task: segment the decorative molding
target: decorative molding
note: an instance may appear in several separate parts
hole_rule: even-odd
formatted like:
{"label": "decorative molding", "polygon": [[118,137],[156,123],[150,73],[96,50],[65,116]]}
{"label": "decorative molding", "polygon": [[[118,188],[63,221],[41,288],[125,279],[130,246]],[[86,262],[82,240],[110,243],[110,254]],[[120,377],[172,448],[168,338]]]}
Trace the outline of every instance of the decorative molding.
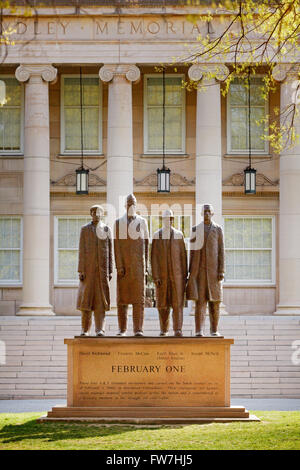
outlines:
{"label": "decorative molding", "polygon": [[108,65],[108,64],[101,67],[99,71],[99,76],[102,81],[106,82],[110,82],[116,76],[124,76],[125,74],[126,79],[130,82],[137,82],[140,78],[140,69],[136,65],[132,64],[116,64]]}
{"label": "decorative molding", "polygon": [[191,81],[199,81],[202,79],[203,75],[203,71],[200,65],[196,64],[193,64],[188,70],[188,75]]}
{"label": "decorative molding", "polygon": [[[272,198],[279,199],[279,191],[267,191],[265,192],[261,191],[257,191],[255,195],[251,195],[251,196],[245,194],[243,190],[239,190],[235,191],[222,191],[222,197],[225,198],[244,198],[250,200],[248,199],[257,198],[264,198],[268,199]],[[248,212],[244,212],[252,215],[253,213],[253,208]],[[240,215],[240,210],[236,213]]]}
{"label": "decorative molding", "polygon": [[[173,186],[194,186],[195,184],[195,179],[190,180],[180,174],[171,172],[170,177],[170,185]],[[134,177],[134,184],[138,186],[152,186],[156,187],[157,185],[157,174],[153,172],[142,179],[137,181]]]}
{"label": "decorative molding", "polygon": [[296,79],[299,78],[300,70],[300,65],[298,64],[276,64],[272,71],[272,75],[275,80],[280,82],[283,81],[289,76]]}
{"label": "decorative molding", "polygon": [[[227,178],[222,182],[223,186],[243,186],[244,184],[244,172],[240,172],[242,173],[236,173]],[[256,176],[256,185],[259,186],[278,186],[279,184],[279,180],[273,181],[271,180],[263,174],[261,173],[257,173]]]}
{"label": "decorative molding", "polygon": [[[65,175],[57,180],[56,181],[52,180],[50,182],[52,186],[76,186],[76,175],[75,171],[72,173],[68,173],[70,174]],[[106,181],[95,174],[89,174],[89,186],[106,186]]]}
{"label": "decorative molding", "polygon": [[228,75],[229,75],[229,71],[228,67],[223,64],[194,64],[189,68],[188,73],[189,78],[193,81],[200,81],[204,76],[204,80],[206,74],[213,74],[216,76],[216,80],[220,80],[221,81],[225,80]]}
{"label": "decorative molding", "polygon": [[54,82],[57,77],[57,69],[50,64],[40,65],[28,65],[22,64],[16,69],[15,74],[17,80],[21,82],[25,82],[29,80],[33,76],[41,76],[45,82]]}

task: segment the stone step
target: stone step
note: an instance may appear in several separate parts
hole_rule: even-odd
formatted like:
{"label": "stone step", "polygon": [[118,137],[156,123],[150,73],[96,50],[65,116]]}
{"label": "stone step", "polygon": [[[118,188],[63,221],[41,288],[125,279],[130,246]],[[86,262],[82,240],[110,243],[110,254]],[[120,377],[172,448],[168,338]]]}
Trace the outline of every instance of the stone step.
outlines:
{"label": "stone step", "polygon": [[55,407],[50,411],[48,413],[48,417],[114,417],[147,417],[151,418],[160,417],[188,418],[207,417],[214,417],[212,416],[223,418],[227,417],[244,418],[248,418],[250,413],[243,407],[181,407],[169,407],[164,407],[97,407],[89,408],[89,409],[77,407]]}
{"label": "stone step", "polygon": [[[300,319],[293,317],[255,316],[221,316],[220,329],[226,337],[234,337],[235,343],[232,347],[231,369],[232,383],[232,396],[250,397],[300,397],[300,367],[292,363],[292,355],[295,350],[294,341],[300,339]],[[66,394],[67,371],[66,362],[67,349],[63,342],[66,337],[72,338],[80,333],[80,317],[45,317],[13,318],[9,316],[0,318],[0,340],[4,342],[7,356],[6,364],[0,365],[0,398],[31,398],[51,397],[64,398]],[[158,336],[158,317],[145,318],[145,334]],[[106,330],[113,336],[117,331],[117,317],[107,316],[106,321]],[[184,318],[185,324],[184,333],[188,336],[194,335],[194,317],[190,315]],[[129,331],[132,331],[132,319],[129,318]],[[209,322],[206,320],[206,331],[209,331]]]}

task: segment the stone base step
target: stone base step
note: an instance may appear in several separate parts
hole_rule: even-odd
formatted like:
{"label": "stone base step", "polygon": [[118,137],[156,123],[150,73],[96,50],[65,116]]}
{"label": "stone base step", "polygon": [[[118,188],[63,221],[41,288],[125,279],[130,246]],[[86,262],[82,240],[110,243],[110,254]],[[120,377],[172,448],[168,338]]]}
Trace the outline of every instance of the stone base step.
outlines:
{"label": "stone base step", "polygon": [[235,407],[71,407],[65,406],[67,407],[53,407],[51,412],[49,410],[47,417],[52,418],[76,417],[85,418],[89,417],[96,418],[100,417],[107,418],[190,418],[209,418],[214,417],[227,418],[225,417],[245,418],[249,418],[249,412],[243,407],[233,406]]}
{"label": "stone base step", "polygon": [[132,424],[136,425],[143,424],[151,425],[166,424],[191,424],[217,422],[248,421],[261,421],[254,415],[249,415],[249,413],[245,408],[240,406],[224,407],[69,407],[53,407],[46,416],[39,417],[38,422],[49,422],[53,421],[62,422],[74,422],[110,424]]}
{"label": "stone base step", "polygon": [[240,418],[230,417],[222,418],[218,417],[196,418],[90,418],[80,418],[76,417],[60,418],[50,418],[45,415],[38,419],[37,422],[44,423],[50,422],[73,423],[82,423],[112,425],[145,425],[149,426],[154,425],[176,425],[199,424],[220,423],[261,421],[255,415],[251,415],[247,418]]}

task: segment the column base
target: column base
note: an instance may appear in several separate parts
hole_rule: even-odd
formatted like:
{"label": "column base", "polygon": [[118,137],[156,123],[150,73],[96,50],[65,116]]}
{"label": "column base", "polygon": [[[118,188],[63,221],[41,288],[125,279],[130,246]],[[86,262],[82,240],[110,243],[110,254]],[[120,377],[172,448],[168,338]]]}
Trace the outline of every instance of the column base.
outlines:
{"label": "column base", "polygon": [[275,310],[274,315],[300,315],[300,305],[282,305],[278,304],[277,307],[276,312]]}
{"label": "column base", "polygon": [[18,316],[55,316],[55,314],[53,311],[53,307],[50,305],[41,306],[39,305],[24,304],[20,306],[19,311],[15,314]]}

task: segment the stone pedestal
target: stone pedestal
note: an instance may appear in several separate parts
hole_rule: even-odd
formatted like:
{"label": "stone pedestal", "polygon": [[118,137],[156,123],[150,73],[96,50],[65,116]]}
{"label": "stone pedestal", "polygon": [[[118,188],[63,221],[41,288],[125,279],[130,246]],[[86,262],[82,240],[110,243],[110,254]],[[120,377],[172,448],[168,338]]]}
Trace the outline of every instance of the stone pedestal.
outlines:
{"label": "stone pedestal", "polygon": [[228,421],[258,419],[249,417],[249,413],[242,407],[230,407],[230,349],[233,339],[215,338],[161,338],[157,337],[141,338],[117,338],[113,337],[95,338],[85,338],[65,339],[68,349],[68,390],[67,407],[55,407],[41,420],[76,420],[118,423],[146,423],[150,424],[177,423],[193,423],[207,421]]}

